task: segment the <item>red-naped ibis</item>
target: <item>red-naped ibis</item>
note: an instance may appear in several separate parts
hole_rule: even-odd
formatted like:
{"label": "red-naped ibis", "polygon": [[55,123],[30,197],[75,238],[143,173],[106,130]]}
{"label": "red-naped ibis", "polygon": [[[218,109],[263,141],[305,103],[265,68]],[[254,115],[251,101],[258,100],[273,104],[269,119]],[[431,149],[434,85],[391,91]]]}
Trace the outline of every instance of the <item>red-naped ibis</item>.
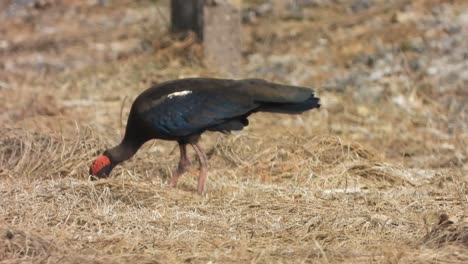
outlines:
{"label": "red-naped ibis", "polygon": [[172,140],[179,142],[180,160],[168,184],[175,187],[179,178],[186,170],[189,164],[186,147],[190,144],[198,156],[200,167],[198,182],[198,194],[204,194],[207,169],[207,158],[202,147],[198,144],[201,134],[206,131],[229,132],[235,130],[239,130],[248,125],[248,115],[257,112],[268,112],[292,114],[298,114],[311,109],[320,107],[319,98],[314,97],[314,91],[309,88],[279,84],[257,79],[236,80],[207,78],[190,78],[165,82],[151,87],[139,95],[133,102],[128,119],[124,138],[120,144],[110,149],[105,150],[103,154],[95,159],[90,167],[90,174],[98,178],[108,177],[113,168],[118,164],[131,158],[144,143],[152,139]]}

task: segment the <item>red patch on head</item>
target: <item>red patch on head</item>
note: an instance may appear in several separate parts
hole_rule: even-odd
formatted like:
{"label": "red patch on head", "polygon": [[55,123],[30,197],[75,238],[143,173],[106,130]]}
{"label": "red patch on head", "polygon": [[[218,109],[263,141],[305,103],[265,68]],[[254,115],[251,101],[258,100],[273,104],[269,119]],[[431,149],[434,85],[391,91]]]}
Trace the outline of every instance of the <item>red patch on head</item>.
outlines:
{"label": "red patch on head", "polygon": [[93,161],[93,162],[90,167],[90,170],[92,175],[96,175],[101,169],[109,165],[110,163],[110,161],[108,157],[103,155],[99,156]]}

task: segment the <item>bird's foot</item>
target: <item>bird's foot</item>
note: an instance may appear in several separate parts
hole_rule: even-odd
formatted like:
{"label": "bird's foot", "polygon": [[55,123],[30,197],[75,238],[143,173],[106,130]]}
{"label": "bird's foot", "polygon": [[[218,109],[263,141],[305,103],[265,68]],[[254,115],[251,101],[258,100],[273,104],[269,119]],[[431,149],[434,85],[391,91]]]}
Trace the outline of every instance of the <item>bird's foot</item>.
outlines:
{"label": "bird's foot", "polygon": [[172,178],[168,180],[166,184],[168,185],[166,186],[172,187],[176,187],[179,177],[173,176],[174,177],[170,177]]}
{"label": "bird's foot", "polygon": [[198,190],[197,193],[198,195],[203,196],[205,195],[205,190]]}

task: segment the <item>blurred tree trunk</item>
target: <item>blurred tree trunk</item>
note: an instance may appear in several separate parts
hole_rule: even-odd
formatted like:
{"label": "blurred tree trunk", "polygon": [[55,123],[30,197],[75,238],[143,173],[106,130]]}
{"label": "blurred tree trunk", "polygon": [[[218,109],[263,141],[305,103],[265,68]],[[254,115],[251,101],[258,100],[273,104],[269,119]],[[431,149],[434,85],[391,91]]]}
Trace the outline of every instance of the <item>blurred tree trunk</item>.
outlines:
{"label": "blurred tree trunk", "polygon": [[205,4],[204,10],[205,14],[203,23],[204,29],[204,35],[203,44],[206,63],[217,67],[228,74],[232,78],[238,77],[240,72],[241,56],[241,0],[226,0],[222,1],[212,1],[212,4]]}
{"label": "blurred tree trunk", "polygon": [[242,0],[171,0],[171,27],[173,32],[188,31],[194,31],[203,42],[203,46],[206,63],[215,67],[226,73],[230,77],[237,77],[240,71],[241,57],[241,8]]}
{"label": "blurred tree trunk", "polygon": [[290,4],[290,0],[272,0],[272,7],[273,15],[277,17],[282,17],[286,16],[287,12],[288,12],[288,8]]}
{"label": "blurred tree trunk", "polygon": [[203,39],[203,8],[204,0],[171,0],[171,32],[178,32],[191,31],[195,32],[200,39]]}

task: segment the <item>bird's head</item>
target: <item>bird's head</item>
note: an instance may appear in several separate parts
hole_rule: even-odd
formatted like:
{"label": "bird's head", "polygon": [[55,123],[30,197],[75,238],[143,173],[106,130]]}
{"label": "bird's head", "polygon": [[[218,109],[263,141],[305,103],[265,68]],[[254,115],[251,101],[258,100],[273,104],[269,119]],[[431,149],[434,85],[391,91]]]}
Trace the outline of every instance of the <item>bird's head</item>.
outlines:
{"label": "bird's head", "polygon": [[89,173],[92,176],[96,178],[105,178],[109,176],[113,168],[113,164],[108,156],[104,154],[99,156],[94,160],[90,166]]}

